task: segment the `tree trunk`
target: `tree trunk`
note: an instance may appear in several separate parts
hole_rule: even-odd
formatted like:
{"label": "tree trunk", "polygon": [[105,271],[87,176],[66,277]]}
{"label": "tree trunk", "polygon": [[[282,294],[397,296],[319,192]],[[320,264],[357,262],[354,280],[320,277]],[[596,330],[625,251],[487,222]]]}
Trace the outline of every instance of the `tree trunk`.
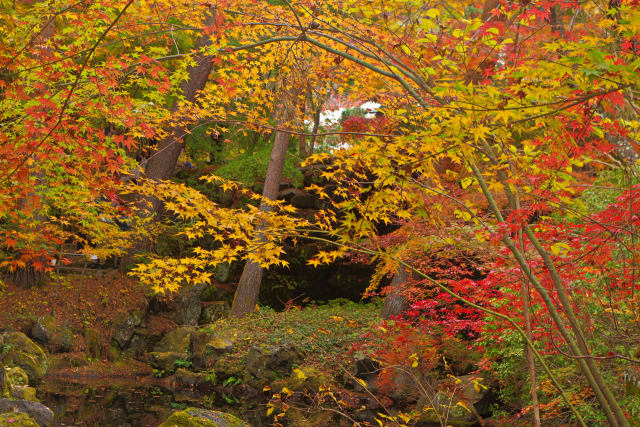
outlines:
{"label": "tree trunk", "polygon": [[[252,261],[247,261],[244,268],[235,293],[231,311],[231,315],[235,317],[241,317],[246,314],[254,311],[258,300],[263,273],[263,269],[259,264]],[[277,131],[275,137],[274,142],[266,174],[262,195],[265,199],[272,200],[276,200],[279,189],[289,141],[290,135],[287,133]],[[260,207],[260,211],[269,211],[273,208],[263,202]],[[259,225],[256,228],[258,240],[264,238],[260,232],[263,226]]]}
{"label": "tree trunk", "polygon": [[25,267],[17,269],[16,271],[11,274],[11,280],[15,285],[25,289],[30,288],[36,286],[41,286],[44,282],[46,274],[43,270],[36,269],[35,265],[33,260],[30,260]]}
{"label": "tree trunk", "polygon": [[320,120],[320,116],[322,111],[323,103],[318,100],[318,104],[315,109],[313,119],[312,136],[311,136],[309,144],[307,148],[306,156],[314,155],[315,146],[317,138],[317,134],[319,129]]}
{"label": "tree trunk", "polygon": [[263,269],[258,263],[251,261],[247,261],[245,265],[235,293],[231,311],[231,315],[235,317],[241,317],[246,314],[254,311],[258,301],[260,288],[263,275]]}
{"label": "tree trunk", "polygon": [[394,275],[391,282],[390,286],[392,289],[385,299],[381,314],[383,319],[389,319],[393,316],[397,316],[403,313],[410,306],[407,299],[403,292],[406,287],[406,283],[408,279],[408,272],[404,267],[400,266]]}
{"label": "tree trunk", "polygon": [[[537,391],[537,379],[534,355],[532,349],[527,345],[525,345],[525,353],[526,351],[530,380],[530,393],[532,400],[534,423],[536,427],[541,427],[540,408]],[[530,341],[533,340],[529,304],[529,291],[524,276],[520,287],[523,300],[523,312],[525,323],[525,329],[527,337]],[[520,232],[520,237],[521,247],[524,248],[522,236]]]}
{"label": "tree trunk", "polygon": [[[149,158],[146,166],[145,177],[157,180],[166,180],[172,177],[179,156],[184,146],[184,138],[188,133],[190,127],[186,124],[174,126],[167,130],[166,136],[159,141],[157,148]],[[188,79],[182,83],[181,88],[182,95],[186,101],[195,102],[196,94],[205,87],[212,67],[212,56],[201,56],[196,58],[196,64],[188,68]],[[194,51],[198,51],[211,45],[211,35],[202,35],[197,41]],[[215,8],[211,8],[207,13],[204,25],[208,27],[215,23]],[[160,206],[158,199],[151,200],[154,213]],[[177,100],[171,109],[173,113],[178,111],[179,105]]]}

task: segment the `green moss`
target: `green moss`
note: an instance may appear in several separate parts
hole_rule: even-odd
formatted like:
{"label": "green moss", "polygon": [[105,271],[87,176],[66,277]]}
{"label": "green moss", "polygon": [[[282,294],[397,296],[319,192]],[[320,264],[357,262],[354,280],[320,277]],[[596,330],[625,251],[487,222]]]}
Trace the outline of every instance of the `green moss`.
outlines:
{"label": "green moss", "polygon": [[87,352],[92,358],[96,359],[100,359],[102,356],[102,345],[100,333],[96,330],[91,328],[85,328],[83,332],[84,337],[86,345]]}
{"label": "green moss", "polygon": [[175,371],[176,367],[176,361],[185,360],[189,357],[187,353],[168,352],[149,352],[149,358],[151,365],[155,368],[165,372],[166,373],[171,373]]}
{"label": "green moss", "polygon": [[191,335],[196,329],[192,327],[180,327],[167,333],[157,345],[153,348],[157,352],[166,352],[187,353],[190,347]]}
{"label": "green moss", "polygon": [[158,427],[249,427],[249,425],[231,414],[197,408],[189,408],[173,414],[163,423]]}
{"label": "green moss", "polygon": [[38,425],[29,415],[22,413],[7,413],[5,414],[0,414],[0,427],[38,427]]}
{"label": "green moss", "polygon": [[22,386],[24,385],[28,385],[29,381],[28,375],[22,368],[18,367],[14,367],[9,369],[8,369],[6,373],[10,383],[14,385],[18,385]]}
{"label": "green moss", "polygon": [[[281,312],[277,312],[268,308],[263,308],[242,318],[224,318],[206,326],[203,330],[232,341],[233,348],[216,360],[216,370],[221,378],[231,375],[236,376],[241,375],[240,371],[244,370],[250,349],[255,346],[262,348],[281,345],[289,343],[304,355],[305,365],[333,375],[339,366],[350,366],[352,359],[349,350],[355,345],[362,342],[362,336],[379,323],[380,306],[376,304],[360,304],[347,301],[341,304],[337,303]],[[283,373],[288,377],[291,371]]]}
{"label": "green moss", "polygon": [[[216,170],[216,175],[232,180],[238,181],[248,186],[255,186],[264,179],[271,154],[272,146],[272,142],[261,142],[250,149],[229,160],[226,164]],[[291,144],[282,172],[283,180],[290,182],[297,186],[301,185],[303,179],[302,174],[296,165],[296,155],[290,151],[295,151],[296,144]]]}
{"label": "green moss", "polygon": [[4,368],[0,364],[0,398],[11,398],[11,388],[10,383],[8,377]]}
{"label": "green moss", "polygon": [[18,332],[10,332],[0,335],[0,345],[8,350],[4,355],[3,362],[6,366],[23,368],[27,375],[31,384],[37,383],[46,374],[48,367],[48,361],[44,351],[25,335]]}
{"label": "green moss", "polygon": [[28,386],[24,386],[14,385],[11,390],[12,396],[15,399],[27,400],[30,401],[39,402],[36,396],[36,389]]}
{"label": "green moss", "polygon": [[329,375],[311,366],[301,366],[294,369],[291,375],[286,379],[277,381],[272,385],[273,391],[279,391],[284,387],[297,392],[303,392],[308,390],[315,391],[322,385],[327,385],[331,383],[331,379]]}

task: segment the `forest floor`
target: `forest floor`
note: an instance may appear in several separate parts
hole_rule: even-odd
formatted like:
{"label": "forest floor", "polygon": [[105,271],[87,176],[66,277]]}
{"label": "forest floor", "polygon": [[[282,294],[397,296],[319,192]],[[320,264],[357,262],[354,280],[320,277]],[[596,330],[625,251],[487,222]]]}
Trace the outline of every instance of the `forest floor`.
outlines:
{"label": "forest floor", "polygon": [[[54,275],[43,285],[26,289],[14,285],[8,281],[0,289],[0,329],[21,331],[28,334],[32,324],[40,316],[53,315],[59,324],[66,324],[74,331],[80,332],[86,327],[90,327],[99,333],[104,343],[108,342],[111,333],[109,327],[119,315],[144,306],[151,294],[150,290],[116,271],[106,270],[92,270],[84,275],[62,274],[58,276]],[[72,351],[85,351],[84,342],[81,333],[74,337]]]}
{"label": "forest floor", "polygon": [[[67,325],[74,332],[71,351],[56,356],[57,361],[66,360],[59,368],[64,369],[90,362],[97,370],[119,372],[120,368],[105,357],[103,361],[86,360],[86,344],[82,332],[86,327],[97,331],[103,348],[109,347],[114,323],[124,314],[146,308],[151,297],[150,290],[116,271],[94,270],[83,276],[70,274],[53,276],[44,285],[25,289],[6,282],[0,290],[0,330],[16,330],[30,335],[32,325],[40,316],[53,315],[58,325]],[[367,344],[363,337],[380,325],[380,305],[376,303],[362,304],[340,299],[325,305],[293,306],[284,311],[278,311],[265,307],[241,319],[222,318],[209,325],[201,325],[200,329],[229,339],[234,343],[233,351],[225,356],[231,371],[241,371],[244,357],[252,346],[258,344],[270,346],[293,342],[303,356],[305,365],[333,373],[337,370],[346,369],[352,362],[355,350],[367,352]],[[161,332],[178,327],[171,319],[171,313],[147,314],[149,327]],[[171,297],[162,299],[170,305]]]}

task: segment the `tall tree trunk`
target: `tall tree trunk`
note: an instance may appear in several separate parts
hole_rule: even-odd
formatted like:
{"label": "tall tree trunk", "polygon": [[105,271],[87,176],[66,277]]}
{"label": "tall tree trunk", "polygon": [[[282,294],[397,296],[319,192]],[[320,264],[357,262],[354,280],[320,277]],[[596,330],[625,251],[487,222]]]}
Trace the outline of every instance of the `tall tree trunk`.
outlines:
{"label": "tall tree trunk", "polygon": [[[537,391],[537,378],[535,361],[533,351],[529,346],[525,344],[530,381],[530,393],[532,400],[534,423],[536,427],[541,427],[540,408]],[[529,292],[525,278],[523,277],[521,288],[521,292],[523,300],[523,313],[525,324],[525,330],[527,337],[530,341],[533,340],[529,303]],[[524,249],[523,241],[521,232],[520,237],[521,247]]]}
{"label": "tall tree trunk", "polygon": [[403,313],[409,306],[408,300],[404,294],[405,285],[408,279],[408,272],[404,267],[399,266],[390,283],[391,291],[385,299],[381,314],[382,319],[390,319],[391,316],[397,316]]}
{"label": "tall tree trunk", "polygon": [[320,121],[320,117],[325,100],[322,96],[318,96],[316,102],[314,102],[312,89],[310,83],[308,83],[307,90],[307,100],[313,119],[310,140],[308,144],[307,143],[306,135],[300,135],[300,158],[303,160],[314,153],[315,145],[317,138],[317,133],[319,129]]}
{"label": "tall tree trunk", "polygon": [[317,134],[319,129],[321,112],[322,112],[323,102],[319,100],[317,105],[313,113],[313,119],[312,136],[310,137],[310,141],[307,147],[306,155],[309,156],[314,154],[315,146],[317,138]]}
{"label": "tall tree trunk", "polygon": [[[189,128],[187,124],[173,126],[166,131],[166,136],[159,141],[157,147],[148,160],[146,167],[145,176],[152,179],[161,180],[167,180],[172,176],[180,154],[184,146],[184,138],[188,133]],[[207,82],[212,66],[212,56],[206,55],[196,58],[196,64],[188,68],[188,79],[183,82],[181,86],[182,95],[186,101],[194,102],[199,91],[203,90]],[[197,40],[194,50],[198,51],[211,45],[211,36],[204,34]],[[217,8],[213,7],[208,10],[204,25],[208,27],[214,24],[216,19],[215,10]],[[159,208],[160,203],[156,198],[151,201],[154,213]],[[179,108],[177,100],[171,109],[175,113]]]}
{"label": "tall tree trunk", "polygon": [[[254,311],[258,300],[263,273],[263,269],[258,263],[251,261],[247,261],[244,268],[235,293],[231,311],[231,315],[235,317],[241,317],[246,314]],[[265,178],[262,195],[265,199],[272,200],[276,200],[279,189],[289,141],[290,137],[288,133],[277,131],[275,137],[273,146]],[[260,210],[266,212],[272,210],[271,206],[265,203],[261,203]],[[263,226],[257,225],[257,239],[263,238],[260,233]]]}

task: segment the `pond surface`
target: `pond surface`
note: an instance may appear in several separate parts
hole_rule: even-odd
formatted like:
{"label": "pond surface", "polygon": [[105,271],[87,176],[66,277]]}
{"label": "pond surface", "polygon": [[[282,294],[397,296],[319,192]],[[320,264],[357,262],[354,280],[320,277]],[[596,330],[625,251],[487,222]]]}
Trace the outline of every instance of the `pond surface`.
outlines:
{"label": "pond surface", "polygon": [[[270,425],[260,418],[265,415],[264,406],[239,399],[230,394],[213,391],[206,393],[190,390],[176,390],[170,379],[159,379],[147,376],[106,376],[96,372],[78,374],[65,372],[58,374],[49,374],[37,388],[38,396],[42,402],[54,411],[55,415],[53,426],[73,426],[156,427],[173,412],[192,406],[213,409],[234,414],[254,426]],[[233,405],[225,405],[226,399],[238,402]]]}

